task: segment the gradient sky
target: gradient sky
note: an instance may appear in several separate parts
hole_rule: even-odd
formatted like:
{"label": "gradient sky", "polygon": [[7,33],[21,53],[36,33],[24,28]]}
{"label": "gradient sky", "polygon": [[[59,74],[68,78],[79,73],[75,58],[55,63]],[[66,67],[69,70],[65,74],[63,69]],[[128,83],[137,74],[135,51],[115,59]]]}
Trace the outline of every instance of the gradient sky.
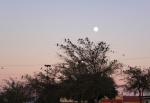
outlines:
{"label": "gradient sky", "polygon": [[[0,66],[4,66],[5,69],[1,70],[0,68],[0,78],[4,78],[8,76],[14,76],[19,75],[23,73],[33,73],[33,71],[38,71],[40,67],[44,64],[52,64],[57,62],[58,60],[56,53],[57,49],[56,47],[56,43],[61,43],[65,38],[69,38],[74,41],[81,37],[88,37],[94,41],[105,41],[110,45],[111,49],[115,51],[114,57],[122,62],[127,65],[133,65],[143,66],[147,67],[150,66],[150,21],[150,0],[0,0]],[[99,31],[96,33],[91,29],[95,26],[99,26]],[[125,56],[121,55],[125,54]]]}

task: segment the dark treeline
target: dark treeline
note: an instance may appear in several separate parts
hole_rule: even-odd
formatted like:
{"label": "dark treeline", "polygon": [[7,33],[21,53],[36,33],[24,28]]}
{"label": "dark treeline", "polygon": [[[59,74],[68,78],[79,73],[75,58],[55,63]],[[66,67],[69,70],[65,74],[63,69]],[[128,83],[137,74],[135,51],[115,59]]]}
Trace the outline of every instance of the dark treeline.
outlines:
{"label": "dark treeline", "polygon": [[[42,69],[41,67],[41,72],[37,73],[32,76],[28,75],[22,76],[22,80],[18,81],[14,79],[6,80],[6,84],[2,86],[2,89],[0,93],[0,103],[23,103],[31,101],[35,103],[59,103],[63,98],[68,99],[82,103],[86,102],[91,103],[98,103],[99,100],[106,97],[112,99],[118,95],[117,86],[113,78],[113,74],[119,71],[122,71],[123,65],[116,60],[111,60],[107,55],[112,52],[109,47],[105,42],[101,42],[95,43],[91,41],[87,38],[83,39],[78,39],[77,43],[73,43],[70,39],[65,39],[64,44],[57,44],[58,48],[62,51],[58,54],[62,62],[52,66],[50,65],[45,65]],[[140,97],[143,96],[143,91],[150,91],[150,70],[148,69],[144,71],[137,67],[131,68],[123,73],[127,75],[127,85],[125,86],[127,91],[131,91],[138,92]]]}

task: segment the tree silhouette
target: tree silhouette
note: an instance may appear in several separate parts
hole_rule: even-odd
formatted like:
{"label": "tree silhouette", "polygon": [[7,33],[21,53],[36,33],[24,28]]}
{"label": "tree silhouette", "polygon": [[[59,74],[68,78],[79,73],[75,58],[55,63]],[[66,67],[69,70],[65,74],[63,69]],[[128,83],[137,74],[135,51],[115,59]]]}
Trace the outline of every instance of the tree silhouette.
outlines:
{"label": "tree silhouette", "polygon": [[42,72],[40,72],[36,74],[33,76],[29,76],[27,75],[26,77],[27,81],[30,86],[31,89],[32,87],[32,91],[35,93],[36,99],[36,103],[59,103],[60,97],[59,90],[60,92],[60,86],[56,79],[58,79],[57,73],[59,73],[59,70],[55,68],[51,67],[51,65],[45,65],[45,68],[42,68]]}
{"label": "tree silhouette", "polygon": [[84,101],[88,101],[90,103],[94,102],[95,99],[97,102],[101,99],[105,97],[107,97],[111,99],[115,97],[117,94],[118,93],[116,89],[116,85],[113,80],[113,79],[107,76],[100,76],[100,74],[96,73],[98,74],[92,74],[80,75],[80,77],[79,78],[78,76],[76,80],[70,79],[65,80],[63,83],[64,89],[63,89],[65,93],[64,96],[65,97],[69,99],[71,99],[81,102],[81,100]]}
{"label": "tree silhouette", "polygon": [[30,92],[26,86],[25,83],[15,80],[11,78],[9,79],[11,80],[6,80],[6,85],[3,86],[3,90],[1,94],[2,99],[1,97],[1,99],[2,103],[23,103],[29,100],[30,98]]}
{"label": "tree silhouette", "polygon": [[12,79],[9,81],[7,81],[7,85],[4,86],[3,91],[0,95],[0,101],[3,101],[3,103],[22,103],[27,101],[30,100],[34,101],[36,103],[58,103],[60,102],[60,98],[65,98],[74,100],[79,102],[80,103],[83,101],[88,101],[88,103],[98,103],[99,100],[105,97],[107,97],[111,99],[115,97],[117,94],[116,85],[113,79],[112,74],[114,74],[116,70],[120,69],[122,65],[115,60],[110,60],[108,56],[109,53],[111,53],[109,46],[105,42],[101,42],[95,43],[91,41],[87,38],[83,39],[78,39],[77,44],[73,43],[70,39],[65,39],[65,44],[57,44],[57,45],[62,51],[59,55],[63,62],[53,66],[49,65],[44,65],[44,68],[41,68],[42,71],[32,76],[27,75],[23,76],[24,82],[16,81]]}
{"label": "tree silhouette", "polygon": [[115,84],[111,76],[115,71],[116,69],[120,68],[121,64],[116,61],[118,60],[109,60],[108,56],[107,55],[110,51],[109,46],[105,42],[101,42],[95,43],[91,41],[87,38],[83,39],[78,39],[78,40],[77,44],[75,44],[69,39],[65,39],[65,43],[63,44],[57,44],[57,46],[63,51],[59,55],[62,60],[63,58],[63,63],[60,63],[59,66],[63,71],[63,75],[65,76],[66,80],[63,82],[67,89],[63,89],[69,92],[66,92],[66,97],[71,99],[78,100],[78,102],[81,102],[81,100],[87,100],[90,102],[94,102],[94,100],[99,100],[103,97],[106,96],[110,98],[114,98],[117,94],[116,87],[115,89]]}
{"label": "tree silhouette", "polygon": [[142,103],[143,92],[144,93],[146,91],[150,91],[150,69],[144,69],[142,70],[141,68],[137,67],[130,67],[129,70],[124,71],[125,75],[126,73],[127,75],[126,79],[127,81],[126,87],[125,85],[127,91],[132,92],[136,93],[134,94],[138,93],[139,95],[140,103]]}

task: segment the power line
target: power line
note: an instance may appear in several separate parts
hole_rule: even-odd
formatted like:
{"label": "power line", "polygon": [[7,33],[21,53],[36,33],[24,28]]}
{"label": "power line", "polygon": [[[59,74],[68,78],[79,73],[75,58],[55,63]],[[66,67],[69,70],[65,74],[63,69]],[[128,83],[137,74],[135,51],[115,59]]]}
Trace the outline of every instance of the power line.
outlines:
{"label": "power line", "polygon": [[43,66],[43,64],[32,65],[28,65],[24,64],[26,65],[6,65],[0,66],[1,68],[10,67],[30,67],[39,66]]}
{"label": "power line", "polygon": [[137,57],[133,58],[125,58],[120,60],[141,60],[146,59],[150,59],[150,57]]}
{"label": "power line", "polygon": [[[21,65],[0,65],[0,69],[4,69],[10,67],[31,67],[40,66],[40,67],[45,65],[43,64],[36,64],[32,65],[28,64],[25,64]],[[146,59],[150,60],[150,57],[137,57],[133,58],[123,58],[121,59],[121,58],[117,60],[140,60]]]}

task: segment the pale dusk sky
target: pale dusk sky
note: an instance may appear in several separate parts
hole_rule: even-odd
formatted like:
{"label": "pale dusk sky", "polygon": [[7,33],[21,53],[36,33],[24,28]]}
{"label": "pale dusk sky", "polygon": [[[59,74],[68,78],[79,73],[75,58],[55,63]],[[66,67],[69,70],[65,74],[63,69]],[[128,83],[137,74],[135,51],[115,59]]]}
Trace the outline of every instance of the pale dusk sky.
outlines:
{"label": "pale dusk sky", "polygon": [[[26,73],[32,73],[39,70],[42,65],[47,64],[53,64],[58,62],[57,51],[56,43],[62,43],[65,38],[69,38],[73,41],[75,41],[79,38],[89,37],[92,41],[105,41],[109,44],[111,49],[115,51],[114,56],[116,60],[117,58],[121,62],[127,65],[136,65],[140,66],[149,67],[150,65],[150,6],[150,0],[0,0],[0,68],[4,66],[4,69],[0,69],[0,79],[10,76],[15,76]],[[94,32],[93,29],[94,26],[98,26],[99,30],[98,32]]]}

